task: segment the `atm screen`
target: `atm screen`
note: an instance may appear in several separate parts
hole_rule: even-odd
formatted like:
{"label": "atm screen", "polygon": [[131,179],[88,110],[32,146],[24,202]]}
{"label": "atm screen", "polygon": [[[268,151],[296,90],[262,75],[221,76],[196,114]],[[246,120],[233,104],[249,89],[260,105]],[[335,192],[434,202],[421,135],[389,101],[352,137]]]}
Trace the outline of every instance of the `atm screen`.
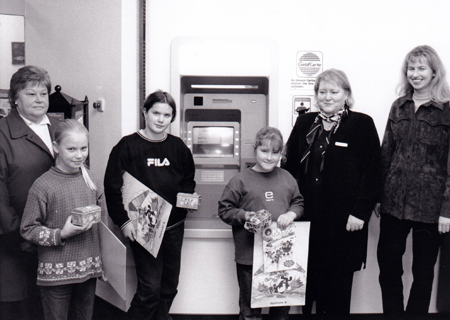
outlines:
{"label": "atm screen", "polygon": [[234,155],[234,127],[214,126],[194,126],[192,132],[192,149],[194,157],[221,158],[232,158]]}

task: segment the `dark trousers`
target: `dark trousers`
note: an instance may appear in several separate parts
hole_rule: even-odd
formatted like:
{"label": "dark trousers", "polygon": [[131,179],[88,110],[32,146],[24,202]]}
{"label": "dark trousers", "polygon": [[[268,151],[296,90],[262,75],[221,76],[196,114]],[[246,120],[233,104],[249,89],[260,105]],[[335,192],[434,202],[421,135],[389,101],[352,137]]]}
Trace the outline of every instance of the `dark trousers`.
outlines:
{"label": "dark trousers", "polygon": [[172,319],[169,315],[169,310],[176,295],[179,278],[181,258],[181,252],[184,233],[184,223],[166,231],[156,259],[144,248],[138,242],[130,242],[133,253],[135,262],[138,281],[137,291],[132,301],[128,314],[131,319],[142,320],[149,319],[161,320]]}
{"label": "dark trousers", "polygon": [[411,313],[424,314],[428,313],[431,296],[434,273],[434,268],[438,255],[441,239],[438,230],[437,224],[415,222],[406,220],[401,220],[387,214],[382,214],[380,224],[380,234],[377,253],[380,272],[379,279],[382,293],[383,313],[393,315],[404,313],[402,276],[403,272],[402,258],[406,248],[406,239],[412,228],[413,246],[413,262],[412,267],[413,281],[406,309],[406,313]]}
{"label": "dark trousers", "polygon": [[[237,274],[240,293],[239,296],[239,305],[240,311],[239,316],[239,320],[261,320],[262,318],[261,311],[263,310],[260,308],[250,308],[251,302],[252,274],[252,265],[247,265],[237,264]],[[271,307],[269,310],[269,320],[288,320],[290,307]]]}
{"label": "dark trousers", "polygon": [[316,301],[316,314],[328,316],[345,316],[350,314],[351,296],[353,277],[354,272],[340,272],[333,270],[322,271],[308,267],[308,273],[306,287],[306,298],[305,305],[302,309],[302,314],[309,315],[311,314],[313,302]]}
{"label": "dark trousers", "polygon": [[442,243],[440,249],[440,263],[438,285],[436,306],[438,313],[443,313],[450,314],[450,277],[450,238],[448,233],[443,235]]}
{"label": "dark trousers", "polygon": [[66,319],[81,320],[91,320],[93,314],[94,306],[96,283],[96,278],[92,278],[84,282],[72,284],[52,286],[40,286],[39,289],[41,296],[45,318],[47,320],[62,320]]}
{"label": "dark trousers", "polygon": [[[27,297],[23,300],[18,301],[0,302],[0,320],[44,320],[44,314],[38,286],[36,284],[38,261],[36,252],[26,252],[19,249],[14,249],[13,252],[4,251],[2,247],[0,254],[0,263],[10,260],[17,261],[18,264],[14,263],[5,269],[4,266],[0,272],[5,272],[2,277],[2,281],[9,273],[17,272],[22,275],[22,280],[26,285]],[[11,288],[15,285],[22,286],[25,284],[16,284],[14,280],[10,280],[5,283],[0,284],[6,288]],[[15,270],[16,266],[19,270]]]}
{"label": "dark trousers", "polygon": [[12,302],[0,302],[0,320],[31,320],[44,319],[44,315],[43,315],[41,299],[37,301],[31,298],[22,301]]}

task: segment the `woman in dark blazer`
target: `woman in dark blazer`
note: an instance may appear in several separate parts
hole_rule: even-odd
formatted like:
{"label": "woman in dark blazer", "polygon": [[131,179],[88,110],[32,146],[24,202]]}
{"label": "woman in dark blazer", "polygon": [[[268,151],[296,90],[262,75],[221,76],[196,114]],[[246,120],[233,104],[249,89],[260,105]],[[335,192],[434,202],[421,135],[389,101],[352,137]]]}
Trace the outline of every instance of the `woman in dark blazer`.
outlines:
{"label": "woman in dark blazer", "polygon": [[316,301],[316,313],[322,314],[345,315],[350,313],[350,304],[353,273],[361,269],[366,261],[368,229],[368,222],[377,199],[380,174],[380,143],[373,120],[367,115],[349,110],[353,103],[351,87],[345,73],[339,70],[329,69],[318,76],[314,87],[316,100],[319,111],[302,114],[298,118],[287,143],[286,160],[283,166],[297,179],[300,190],[305,199],[305,214],[304,219],[311,222],[306,302],[303,313],[307,314],[311,313],[312,302]]}
{"label": "woman in dark blazer", "polygon": [[21,220],[29,189],[36,179],[50,168],[54,163],[51,145],[56,125],[46,114],[49,104],[48,96],[51,88],[50,78],[46,70],[33,66],[25,66],[17,71],[12,77],[9,95],[9,100],[12,107],[11,113],[7,117],[0,120],[0,319],[43,319],[43,315],[40,301],[35,295],[37,291],[36,283],[37,257],[35,250],[20,236],[19,229]]}

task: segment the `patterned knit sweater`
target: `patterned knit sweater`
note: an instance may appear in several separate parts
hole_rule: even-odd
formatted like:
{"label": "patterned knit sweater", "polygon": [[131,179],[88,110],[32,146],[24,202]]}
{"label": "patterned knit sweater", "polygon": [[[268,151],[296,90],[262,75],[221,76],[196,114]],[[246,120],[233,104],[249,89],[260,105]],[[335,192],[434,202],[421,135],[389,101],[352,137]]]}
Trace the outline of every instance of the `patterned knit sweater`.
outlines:
{"label": "patterned knit sweater", "polygon": [[43,286],[51,286],[83,282],[91,278],[100,277],[102,273],[102,267],[98,224],[94,224],[90,230],[75,236],[62,240],[61,231],[68,217],[74,208],[90,205],[99,205],[102,209],[103,222],[107,214],[103,191],[101,182],[90,174],[98,190],[92,191],[86,184],[80,171],[75,173],[65,173],[53,167],[36,180],[29,192],[21,224],[21,234],[25,239],[38,245],[38,254],[39,262],[37,280],[37,284]]}

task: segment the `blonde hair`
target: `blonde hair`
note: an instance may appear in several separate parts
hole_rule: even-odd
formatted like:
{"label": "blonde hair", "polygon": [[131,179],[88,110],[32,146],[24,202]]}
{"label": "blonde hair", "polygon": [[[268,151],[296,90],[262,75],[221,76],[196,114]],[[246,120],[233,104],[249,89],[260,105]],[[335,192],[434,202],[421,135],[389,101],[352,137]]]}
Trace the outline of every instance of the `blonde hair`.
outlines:
{"label": "blonde hair", "polygon": [[450,100],[450,90],[446,80],[446,72],[443,64],[436,51],[431,47],[427,45],[423,45],[415,48],[408,53],[404,59],[401,71],[401,80],[399,86],[398,84],[397,93],[402,96],[414,93],[414,89],[408,80],[407,74],[408,68],[408,64],[417,60],[424,59],[432,70],[434,74],[434,76],[430,84],[430,96],[432,100],[440,103],[444,103]]}
{"label": "blonde hair", "polygon": [[[54,142],[59,145],[64,138],[71,133],[85,134],[88,139],[89,137],[89,133],[85,126],[80,122],[76,120],[72,119],[67,119],[60,122],[57,126],[55,130],[55,138]],[[83,178],[87,186],[92,190],[98,190],[95,184],[90,177],[87,169],[84,163],[81,166],[81,170]]]}
{"label": "blonde hair", "polygon": [[324,71],[317,77],[314,85],[314,89],[316,100],[317,102],[317,97],[319,90],[320,84],[322,81],[326,82],[330,82],[335,84],[343,89],[347,94],[347,98],[345,102],[345,107],[348,109],[352,108],[354,104],[354,101],[351,87],[347,75],[343,71],[336,69],[329,69]]}

